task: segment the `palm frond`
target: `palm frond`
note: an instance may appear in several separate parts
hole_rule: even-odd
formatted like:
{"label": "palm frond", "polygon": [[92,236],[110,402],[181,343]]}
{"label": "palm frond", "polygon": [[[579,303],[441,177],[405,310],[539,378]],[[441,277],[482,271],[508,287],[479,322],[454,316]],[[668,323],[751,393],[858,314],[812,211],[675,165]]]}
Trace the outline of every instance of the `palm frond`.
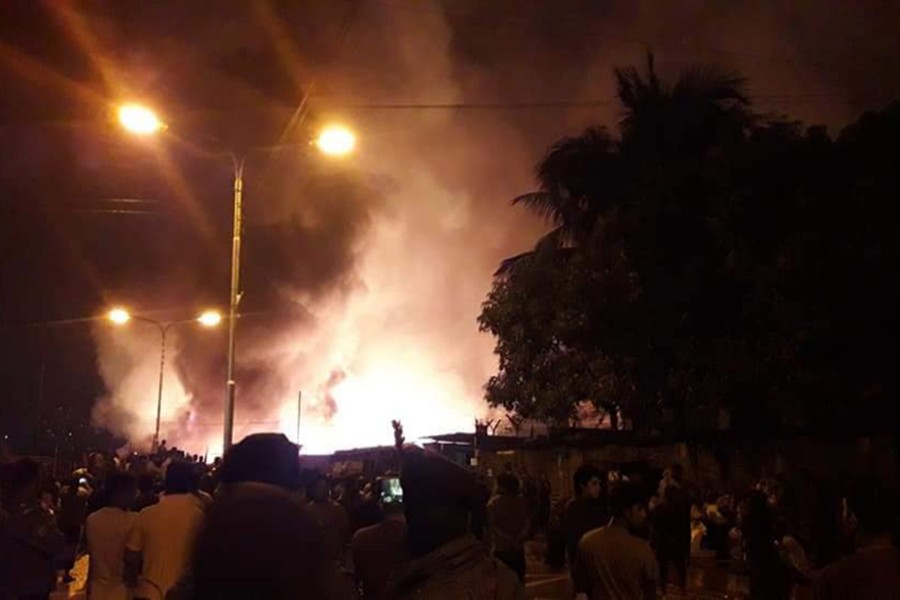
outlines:
{"label": "palm frond", "polygon": [[512,205],[523,205],[540,217],[555,223],[559,224],[560,215],[559,210],[565,199],[553,193],[544,191],[537,191],[518,196],[511,201]]}
{"label": "palm frond", "polygon": [[533,250],[516,255],[503,260],[493,277],[501,277],[508,276],[518,266],[539,256],[546,256],[552,254],[563,260],[567,259],[575,251],[571,246],[572,240],[564,228],[558,227],[547,233],[538,240]]}
{"label": "palm frond", "polygon": [[534,251],[531,251],[523,253],[504,259],[500,264],[500,265],[493,275],[495,278],[507,276],[514,270],[516,266],[529,259],[533,256]]}
{"label": "palm frond", "polygon": [[746,79],[730,71],[711,65],[694,65],[682,71],[672,93],[673,97],[696,101],[719,102],[732,102],[742,105],[749,105],[749,99],[744,92]]}

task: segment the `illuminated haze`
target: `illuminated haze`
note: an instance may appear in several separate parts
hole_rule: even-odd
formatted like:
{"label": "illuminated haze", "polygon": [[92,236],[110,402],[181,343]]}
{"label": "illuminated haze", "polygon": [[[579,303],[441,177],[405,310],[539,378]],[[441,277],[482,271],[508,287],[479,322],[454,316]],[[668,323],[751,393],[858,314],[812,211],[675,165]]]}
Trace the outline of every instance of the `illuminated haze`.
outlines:
{"label": "illuminated haze", "polygon": [[[275,429],[295,438],[298,390],[304,393],[301,440],[308,453],[391,443],[390,419],[401,418],[410,437],[472,429],[474,419],[488,414],[481,387],[496,367],[491,339],[478,333],[475,321],[499,260],[529,247],[543,226],[507,204],[510,198],[532,188],[531,167],[549,143],[590,123],[614,124],[619,112],[613,99],[612,67],[642,61],[642,40],[654,45],[661,70],[668,74],[694,62],[716,62],[739,70],[748,77],[760,111],[779,110],[808,121],[840,125],[877,100],[853,86],[854,68],[822,69],[808,62],[826,53],[816,42],[830,38],[821,11],[794,9],[728,9],[700,1],[681,5],[678,15],[660,12],[658,3],[613,3],[606,9],[585,8],[584,3],[376,2],[363,0],[341,34],[349,3],[317,3],[274,18],[292,42],[284,46],[265,11],[248,16],[256,35],[245,35],[238,25],[212,25],[199,18],[190,23],[190,38],[125,57],[119,67],[129,89],[152,90],[159,82],[157,61],[178,56],[184,70],[209,76],[210,95],[235,92],[236,102],[257,107],[259,94],[284,109],[299,102],[303,87],[315,78],[309,125],[335,118],[358,130],[358,154],[333,164],[321,158],[280,155],[248,166],[246,206],[248,225],[243,267],[244,317],[238,331],[237,439],[252,431]],[[163,439],[196,452],[221,450],[224,334],[181,328],[174,336],[163,404]],[[142,445],[154,426],[158,346],[150,333],[97,327],[99,369],[109,391],[95,406],[95,422]],[[213,56],[271,47],[287,91],[240,87],[198,67]],[[210,295],[223,307],[227,286],[221,265],[207,278],[202,258],[186,259],[182,281],[159,294],[171,305],[183,305],[185,297]],[[593,108],[494,110],[379,110],[347,107],[362,104],[564,102],[581,99],[609,101]],[[846,7],[845,21],[861,29],[872,26],[864,15]],[[838,66],[852,54],[849,47],[828,49]],[[229,254],[220,241],[211,255],[225,263]],[[191,58],[181,52],[191,44],[203,49]],[[814,94],[830,95],[827,103],[807,101]],[[180,191],[169,175],[175,199],[192,194]],[[791,56],[794,62],[770,60],[767,56]],[[874,55],[883,48],[863,48]]]}

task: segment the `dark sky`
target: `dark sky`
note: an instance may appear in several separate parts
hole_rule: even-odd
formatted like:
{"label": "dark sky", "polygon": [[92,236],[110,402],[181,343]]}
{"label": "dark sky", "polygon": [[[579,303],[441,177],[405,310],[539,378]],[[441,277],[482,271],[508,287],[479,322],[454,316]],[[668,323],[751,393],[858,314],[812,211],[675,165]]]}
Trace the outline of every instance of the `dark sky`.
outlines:
{"label": "dark sky", "polygon": [[[530,189],[532,166],[552,141],[594,122],[614,126],[618,113],[611,74],[613,66],[639,62],[650,47],[664,75],[699,62],[720,64],[745,74],[756,110],[828,125],[832,133],[861,114],[900,96],[900,16],[894,3],[867,1],[678,2],[662,8],[659,2],[332,0],[146,2],[117,0],[72,2],[6,0],[0,11],[0,435],[10,435],[18,448],[56,436],[82,438],[98,398],[107,427],[129,435],[125,378],[154,353],[152,340],[134,347],[95,323],[35,324],[98,315],[111,303],[121,303],[163,319],[186,318],[202,307],[227,305],[231,174],[227,158],[203,154],[218,143],[242,152],[281,141],[299,148],[248,155],[245,284],[244,357],[240,381],[246,422],[271,417],[272,408],[300,386],[314,389],[333,380],[332,353],[360,373],[378,357],[414,345],[417,353],[435,357],[421,373],[436,374],[475,411],[480,386],[491,369],[490,342],[478,336],[474,320],[497,261],[531,243],[542,226],[507,205],[512,196]],[[199,418],[214,428],[222,397],[224,334],[213,332],[179,337],[178,378],[192,398],[176,419]],[[122,99],[139,99],[158,107],[172,127],[163,139],[137,141],[117,131],[111,112]],[[360,133],[360,156],[340,163],[326,162],[305,145],[320,125],[334,118],[350,124]],[[330,419],[327,389],[311,399],[311,418]],[[291,120],[306,93],[309,101],[301,123]]]}

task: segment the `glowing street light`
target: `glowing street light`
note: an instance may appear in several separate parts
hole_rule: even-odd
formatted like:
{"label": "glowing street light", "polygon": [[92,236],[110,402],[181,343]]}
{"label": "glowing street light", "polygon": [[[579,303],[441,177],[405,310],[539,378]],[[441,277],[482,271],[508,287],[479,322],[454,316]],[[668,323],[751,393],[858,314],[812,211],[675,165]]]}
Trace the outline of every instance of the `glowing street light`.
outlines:
{"label": "glowing street light", "polygon": [[[240,283],[240,263],[242,239],[242,217],[243,179],[245,158],[239,154],[229,151],[233,166],[233,209],[230,299],[228,317],[228,334],[223,439],[223,452],[231,448],[233,433],[235,396],[235,343],[239,304],[241,296]],[[166,126],[151,108],[138,104],[127,104],[119,107],[118,118],[123,128],[134,134],[146,136],[166,130]],[[314,143],[323,154],[338,158],[349,154],[355,149],[356,137],[352,131],[343,126],[333,125],[322,130]],[[224,318],[217,313],[208,312],[196,319],[204,327],[216,327]],[[111,313],[109,318],[116,324],[126,324],[129,318],[126,311],[117,314],[115,319]]]}
{"label": "glowing street light", "polygon": [[198,323],[207,328],[213,328],[220,324],[222,320],[221,314],[213,310],[207,310],[195,319],[191,319],[163,322],[143,316],[133,315],[125,308],[117,307],[109,311],[107,315],[108,320],[118,326],[123,326],[133,319],[154,325],[159,330],[161,343],[160,350],[160,363],[156,421],[152,450],[155,454],[158,447],[161,416],[161,411],[166,351],[166,340],[169,329],[174,325],[193,322]]}
{"label": "glowing street light", "polygon": [[117,325],[123,325],[127,323],[131,320],[131,315],[125,308],[118,307],[109,311],[108,315],[108,319],[113,323]]}
{"label": "glowing street light", "polygon": [[139,135],[151,135],[156,133],[163,129],[164,125],[153,110],[145,106],[137,104],[127,104],[120,107],[118,111],[118,118],[121,125],[130,132]]}
{"label": "glowing street light", "polygon": [[222,316],[218,311],[212,310],[208,310],[203,313],[195,320],[204,327],[211,328],[218,326],[222,320]]}
{"label": "glowing street light", "polygon": [[355,146],[356,140],[355,136],[348,128],[338,125],[333,125],[324,129],[317,138],[315,143],[319,150],[325,154],[332,156],[343,156],[352,152]]}

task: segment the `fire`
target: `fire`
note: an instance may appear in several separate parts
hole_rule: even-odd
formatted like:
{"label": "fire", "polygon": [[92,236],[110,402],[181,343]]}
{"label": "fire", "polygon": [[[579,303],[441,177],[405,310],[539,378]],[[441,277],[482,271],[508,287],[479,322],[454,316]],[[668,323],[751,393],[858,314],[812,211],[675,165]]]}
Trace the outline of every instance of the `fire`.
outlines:
{"label": "fire", "polygon": [[[332,419],[306,422],[302,418],[300,442],[305,453],[322,454],[345,448],[389,445],[392,441],[391,419],[399,419],[406,425],[409,439],[449,431],[471,430],[474,414],[460,407],[463,391],[462,383],[454,376],[440,377],[435,375],[425,359],[399,356],[386,356],[363,368],[360,374],[350,373],[329,391],[336,405]],[[291,438],[295,437],[297,402],[293,400],[282,404],[279,429]],[[321,406],[323,399],[320,392],[320,397],[312,399],[313,404]]]}

